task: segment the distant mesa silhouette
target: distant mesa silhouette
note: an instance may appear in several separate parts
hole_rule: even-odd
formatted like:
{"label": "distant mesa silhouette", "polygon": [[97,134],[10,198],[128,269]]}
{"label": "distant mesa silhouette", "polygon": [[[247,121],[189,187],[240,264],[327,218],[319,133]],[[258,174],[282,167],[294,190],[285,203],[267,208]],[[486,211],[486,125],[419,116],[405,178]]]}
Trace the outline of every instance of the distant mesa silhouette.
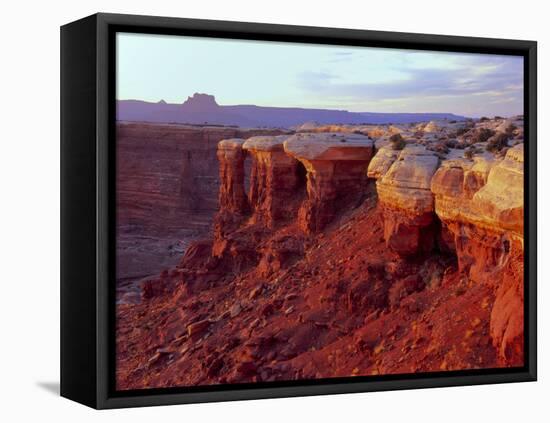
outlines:
{"label": "distant mesa silhouette", "polygon": [[209,111],[218,109],[220,107],[217,103],[214,96],[206,94],[200,93],[196,93],[192,96],[188,97],[182,106],[184,110],[193,112],[200,111]]}
{"label": "distant mesa silhouette", "polygon": [[202,93],[195,93],[182,104],[172,104],[162,100],[156,103],[137,100],[117,100],[117,121],[134,121],[164,123],[173,123],[231,125],[243,127],[275,127],[288,128],[310,122],[314,122],[318,124],[371,124],[408,123],[441,119],[462,120],[467,118],[450,113],[391,113],[351,112],[344,110],[315,109],[288,107],[266,107],[251,105],[220,106],[213,95]]}

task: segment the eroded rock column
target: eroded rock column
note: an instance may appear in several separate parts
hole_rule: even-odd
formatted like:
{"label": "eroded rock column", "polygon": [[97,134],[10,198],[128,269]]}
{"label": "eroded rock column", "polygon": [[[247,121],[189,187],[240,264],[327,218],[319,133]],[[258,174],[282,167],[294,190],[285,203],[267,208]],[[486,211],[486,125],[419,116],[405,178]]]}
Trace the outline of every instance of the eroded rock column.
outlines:
{"label": "eroded rock column", "polygon": [[299,211],[300,224],[303,230],[308,233],[319,231],[332,221],[337,211],[348,205],[364,193],[366,186],[366,170],[373,153],[373,141],[366,136],[355,134],[328,133],[304,134],[297,134],[287,139],[284,144],[284,148],[287,153],[301,162],[307,171],[307,198],[303,203]]}
{"label": "eroded rock column", "polygon": [[387,246],[402,256],[410,256],[428,253],[433,249],[435,237],[434,210],[433,194],[430,189],[431,179],[438,165],[439,160],[437,156],[423,147],[410,145],[401,150],[396,152],[387,147],[380,149],[369,167],[368,175],[377,178],[377,188],[380,204],[384,209],[384,235]]}
{"label": "eroded rock column", "polygon": [[253,214],[251,219],[252,223],[262,223],[271,229],[278,221],[285,220],[290,217],[293,201],[299,192],[299,185],[298,162],[293,158],[285,153],[283,149],[283,143],[289,136],[262,136],[249,138],[243,145],[243,149],[251,154],[252,162],[250,181],[250,187],[248,197]]}
{"label": "eroded rock column", "polygon": [[248,201],[244,187],[244,162],[246,151],[241,148],[245,141],[242,139],[235,138],[220,141],[218,144],[217,155],[219,161],[220,171],[219,205],[221,210],[223,210],[234,213],[246,213],[249,209]]}
{"label": "eroded rock column", "polygon": [[220,270],[227,269],[238,271],[256,263],[257,259],[253,246],[246,242],[240,240],[238,236],[234,235],[236,230],[243,224],[249,214],[250,209],[244,186],[244,161],[247,153],[242,148],[245,140],[236,138],[219,141],[217,152],[220,170],[219,209],[214,220],[214,238],[212,244],[212,266]]}

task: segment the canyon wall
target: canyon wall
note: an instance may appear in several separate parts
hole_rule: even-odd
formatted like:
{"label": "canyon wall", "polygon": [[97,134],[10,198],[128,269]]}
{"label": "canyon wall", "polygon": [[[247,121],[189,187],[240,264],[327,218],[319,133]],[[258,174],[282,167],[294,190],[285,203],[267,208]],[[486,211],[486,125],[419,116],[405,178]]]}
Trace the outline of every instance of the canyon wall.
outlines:
{"label": "canyon wall", "polygon": [[117,258],[117,281],[130,281],[154,274],[178,262],[183,252],[187,249],[190,240],[207,236],[218,208],[218,193],[220,185],[218,158],[216,154],[219,140],[231,138],[245,138],[262,134],[279,134],[280,130],[248,129],[227,127],[137,123],[118,122],[117,128],[116,156]]}
{"label": "canyon wall", "polygon": [[459,271],[475,283],[491,285],[495,292],[495,301],[492,311],[490,328],[494,346],[498,349],[501,362],[517,366],[523,362],[523,273],[524,263],[523,250],[524,188],[523,143],[508,149],[504,157],[500,158],[486,151],[469,159],[452,151],[446,156],[439,156],[421,146],[410,144],[400,151],[392,150],[390,146],[380,148],[369,166],[368,175],[376,179],[380,206],[384,208],[384,235],[387,247],[404,257],[418,255],[424,256],[435,251],[456,254]]}
{"label": "canyon wall", "polygon": [[[371,136],[352,131],[303,133],[279,136],[229,137],[217,143],[220,209],[215,213],[212,235],[192,242],[179,264],[144,282],[139,304],[121,304],[117,309],[117,384],[122,389],[304,379],[521,366],[523,362],[523,147],[520,130],[504,125],[511,142],[493,153],[490,141],[473,142],[475,149],[454,148],[479,133],[479,128],[468,124],[434,122],[404,127],[370,128]],[[458,130],[468,131],[456,141],[453,137]]]}
{"label": "canyon wall", "polygon": [[466,274],[475,282],[493,285],[496,290],[496,297],[491,316],[491,337],[502,361],[517,365],[523,363],[523,280],[524,258],[524,156],[523,144],[519,144],[508,150],[504,158],[496,161],[491,155],[475,157],[473,161],[461,159],[445,161],[435,174],[432,183],[432,190],[435,195],[435,212],[453,237],[460,271]]}

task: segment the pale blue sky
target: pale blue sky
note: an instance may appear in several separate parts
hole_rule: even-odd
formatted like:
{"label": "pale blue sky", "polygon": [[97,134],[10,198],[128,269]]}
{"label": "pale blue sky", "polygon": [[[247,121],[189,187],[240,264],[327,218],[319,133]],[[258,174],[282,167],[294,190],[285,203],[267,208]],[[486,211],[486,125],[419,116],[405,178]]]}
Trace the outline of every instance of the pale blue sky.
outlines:
{"label": "pale blue sky", "polygon": [[195,92],[213,94],[220,105],[254,104],[262,106],[299,107],[341,109],[360,112],[449,112],[473,117],[480,116],[523,114],[523,57],[338,46],[317,45],[142,34],[118,33],[117,38],[117,99],[135,99],[156,102],[162,99],[169,103],[181,103]]}

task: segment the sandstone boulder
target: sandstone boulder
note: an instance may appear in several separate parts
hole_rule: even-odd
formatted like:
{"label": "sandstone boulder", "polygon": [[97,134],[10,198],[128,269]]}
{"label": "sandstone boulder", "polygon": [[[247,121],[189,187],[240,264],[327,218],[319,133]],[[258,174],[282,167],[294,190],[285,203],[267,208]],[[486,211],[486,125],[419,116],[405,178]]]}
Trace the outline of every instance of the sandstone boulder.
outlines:
{"label": "sandstone boulder", "polygon": [[378,149],[376,154],[371,161],[368,167],[367,173],[368,177],[376,179],[383,177],[400,154],[400,150],[393,150],[388,144]]}

